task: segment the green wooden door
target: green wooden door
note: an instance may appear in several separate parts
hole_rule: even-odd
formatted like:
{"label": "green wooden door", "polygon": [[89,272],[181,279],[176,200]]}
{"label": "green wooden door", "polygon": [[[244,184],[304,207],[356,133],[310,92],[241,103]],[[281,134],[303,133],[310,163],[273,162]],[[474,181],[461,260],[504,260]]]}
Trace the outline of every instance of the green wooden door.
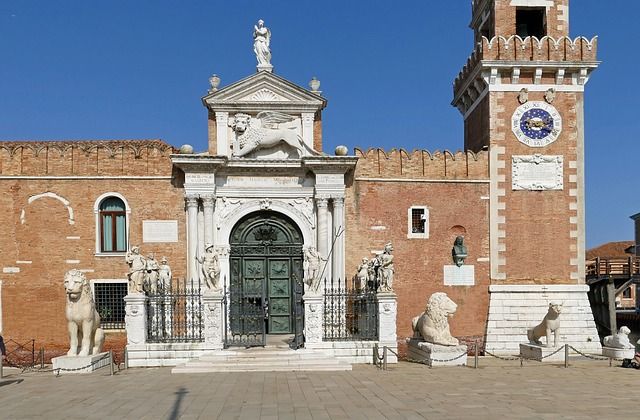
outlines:
{"label": "green wooden door", "polygon": [[[301,279],[302,271],[302,236],[296,225],[286,217],[272,212],[261,212],[252,214],[240,221],[231,234],[231,257],[230,320],[233,333],[241,335],[251,334],[260,330],[270,334],[290,334],[296,330],[296,319],[294,312],[293,278],[295,274]],[[263,313],[263,319],[259,320],[259,313]]]}

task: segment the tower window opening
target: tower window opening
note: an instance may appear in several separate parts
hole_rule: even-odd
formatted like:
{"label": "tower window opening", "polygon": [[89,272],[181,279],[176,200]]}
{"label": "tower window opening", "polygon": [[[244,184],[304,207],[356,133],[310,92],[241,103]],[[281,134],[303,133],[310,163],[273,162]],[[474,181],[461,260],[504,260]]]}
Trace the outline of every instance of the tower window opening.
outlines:
{"label": "tower window opening", "polygon": [[546,35],[546,8],[531,8],[516,8],[516,29],[517,35],[523,38],[530,36],[540,39]]}

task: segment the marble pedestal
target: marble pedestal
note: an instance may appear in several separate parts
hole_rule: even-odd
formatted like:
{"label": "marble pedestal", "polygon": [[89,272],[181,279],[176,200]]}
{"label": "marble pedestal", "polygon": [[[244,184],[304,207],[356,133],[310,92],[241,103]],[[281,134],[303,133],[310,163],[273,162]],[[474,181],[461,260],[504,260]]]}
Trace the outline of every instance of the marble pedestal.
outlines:
{"label": "marble pedestal", "polygon": [[[533,360],[541,362],[553,362],[564,361],[565,353],[563,346],[557,347],[546,347],[533,344],[527,343],[525,344],[520,344],[520,357],[526,360]],[[553,356],[549,356],[557,351]],[[558,351],[560,347],[561,351]]]}
{"label": "marble pedestal", "polygon": [[108,352],[103,352],[95,355],[85,356],[63,356],[52,358],[53,369],[54,369],[53,373],[57,375],[58,373],[57,369],[80,369],[71,371],[67,370],[60,370],[58,374],[68,374],[89,373],[106,366],[109,366],[110,360],[108,356]]}
{"label": "marble pedestal", "polygon": [[429,366],[467,366],[467,345],[449,346],[439,345],[427,342],[421,339],[412,338],[407,340],[408,346],[408,360],[414,362],[426,364]]}
{"label": "marble pedestal", "polygon": [[635,355],[635,349],[626,349],[606,347],[603,346],[602,351],[602,355],[605,357],[617,359],[633,359]]}

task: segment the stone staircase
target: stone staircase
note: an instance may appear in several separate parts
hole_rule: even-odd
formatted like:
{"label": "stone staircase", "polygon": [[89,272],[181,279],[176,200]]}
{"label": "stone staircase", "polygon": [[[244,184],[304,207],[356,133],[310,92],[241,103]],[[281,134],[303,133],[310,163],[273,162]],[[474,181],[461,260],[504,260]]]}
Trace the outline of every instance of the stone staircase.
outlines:
{"label": "stone staircase", "polygon": [[221,372],[281,372],[304,371],[348,371],[352,370],[351,364],[317,350],[304,349],[294,350],[284,346],[268,346],[264,347],[244,349],[229,349],[209,353],[183,364],[177,366],[172,369],[172,373],[198,373]]}

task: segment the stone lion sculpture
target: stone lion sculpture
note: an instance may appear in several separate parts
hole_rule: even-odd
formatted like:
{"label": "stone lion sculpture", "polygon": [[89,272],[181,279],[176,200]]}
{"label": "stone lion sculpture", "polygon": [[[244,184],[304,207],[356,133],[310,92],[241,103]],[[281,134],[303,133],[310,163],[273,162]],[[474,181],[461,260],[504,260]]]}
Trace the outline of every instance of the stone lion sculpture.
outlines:
{"label": "stone lion sculpture", "polygon": [[235,133],[236,137],[232,153],[236,157],[242,157],[256,150],[274,147],[282,142],[294,148],[298,153],[299,157],[307,155],[319,155],[316,151],[307,146],[294,130],[290,128],[279,128],[279,124],[293,121],[295,119],[288,115],[277,112],[268,111],[264,111],[257,114],[256,118],[261,121],[261,127],[257,128],[252,126],[251,121],[252,119],[250,115],[241,113],[236,114],[233,119],[229,121],[229,125]]}
{"label": "stone lion sculpture", "polygon": [[562,303],[550,303],[549,306],[548,311],[542,322],[533,328],[527,331],[527,336],[530,343],[542,346],[540,339],[542,336],[546,337],[546,347],[550,347],[551,339],[551,334],[554,333],[554,343],[553,347],[557,347],[560,327],[560,322],[559,317],[562,311]]}
{"label": "stone lion sculpture", "polygon": [[622,349],[635,349],[635,345],[631,344],[629,338],[630,330],[627,326],[622,326],[617,334],[605,337],[602,344],[606,347]]}
{"label": "stone lion sculpture", "polygon": [[450,332],[448,317],[453,316],[457,309],[457,305],[443,292],[438,292],[431,295],[429,299],[424,313],[414,318],[412,322],[413,331],[416,338],[422,337],[425,341],[436,344],[447,346],[455,346],[459,345],[459,340],[453,337]]}
{"label": "stone lion sculpture", "polygon": [[101,321],[92,296],[89,284],[84,273],[76,269],[72,269],[65,274],[64,279],[64,285],[67,297],[66,314],[70,339],[70,348],[67,354],[69,356],[82,356],[95,355],[100,353],[104,339],[104,333],[100,326]]}

